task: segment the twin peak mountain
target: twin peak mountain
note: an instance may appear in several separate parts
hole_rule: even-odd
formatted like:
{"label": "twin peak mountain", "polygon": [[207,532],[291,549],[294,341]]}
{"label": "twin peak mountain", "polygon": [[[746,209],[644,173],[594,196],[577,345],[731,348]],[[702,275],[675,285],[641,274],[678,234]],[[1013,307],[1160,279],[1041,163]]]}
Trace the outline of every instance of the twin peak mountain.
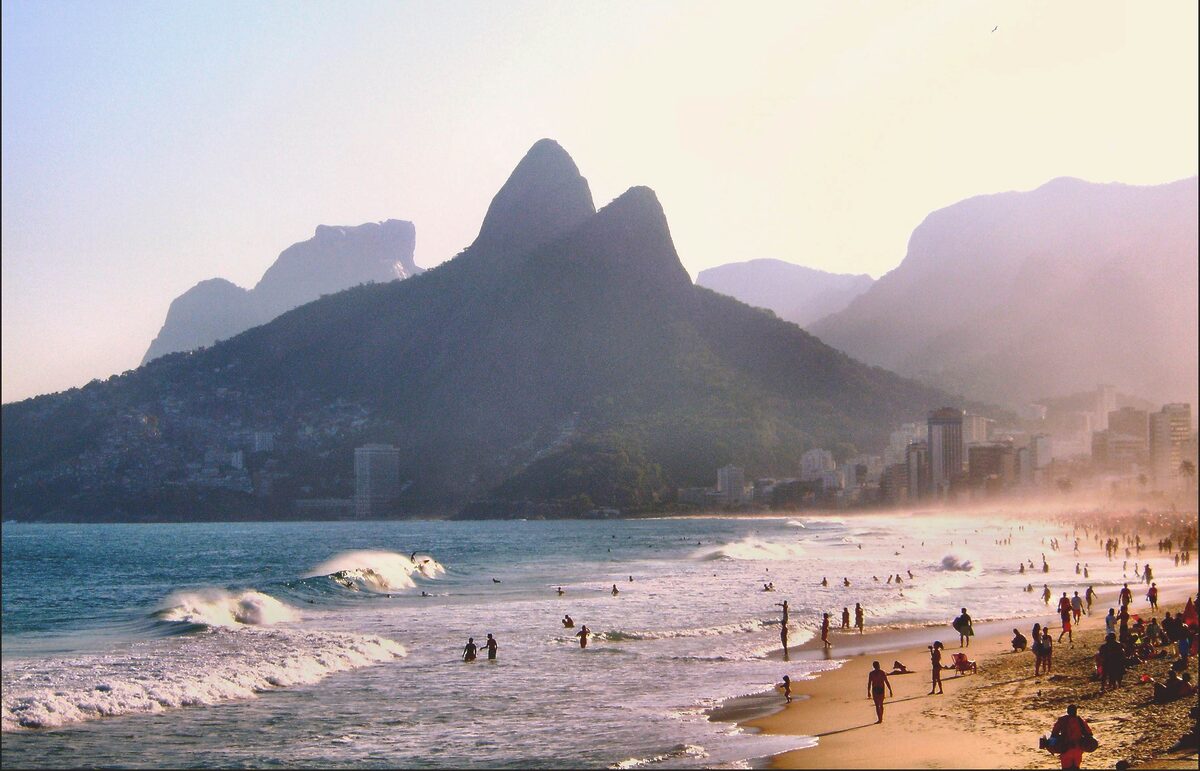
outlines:
{"label": "twin peak mountain", "polygon": [[[77,431],[80,390],[4,406],[4,517],[89,517],[82,501],[104,489],[112,508],[130,512],[165,488],[187,490],[185,468],[202,461],[206,450],[231,449],[240,431],[271,431],[278,439],[271,459],[252,458],[253,489],[219,499],[225,517],[234,508],[249,516],[289,516],[297,499],[353,495],[352,449],[373,441],[398,446],[404,492],[400,510],[413,515],[456,512],[479,516],[571,514],[599,505],[631,510],[666,507],[679,487],[710,484],[717,468],[733,462],[756,474],[791,476],[803,451],[813,446],[882,446],[891,427],[956,400],[939,391],[850,359],[789,322],[692,283],[676,252],[662,207],[651,189],[635,186],[597,212],[586,180],[559,144],[542,139],[531,148],[492,201],[475,241],[456,257],[405,281],[365,284],[308,303],[202,351],[166,355],[124,376],[87,387],[88,432]],[[56,476],[63,460],[100,452],[144,477],[112,491],[111,476]],[[106,443],[106,435],[135,430],[119,424],[121,414],[154,416],[156,436]],[[219,516],[199,510],[218,497],[190,496],[188,516]]]}

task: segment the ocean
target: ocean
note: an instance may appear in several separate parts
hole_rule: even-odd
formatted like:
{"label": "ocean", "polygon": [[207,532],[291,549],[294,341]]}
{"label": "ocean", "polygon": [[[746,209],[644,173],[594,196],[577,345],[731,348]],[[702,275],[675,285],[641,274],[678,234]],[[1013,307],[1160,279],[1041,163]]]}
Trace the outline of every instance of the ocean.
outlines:
{"label": "ocean", "polygon": [[[785,674],[798,678],[838,664],[837,658],[777,660],[781,601],[790,601],[790,645],[813,638],[824,611],[840,626],[841,609],[862,602],[868,627],[944,624],[943,638],[952,639],[949,623],[964,605],[978,621],[1044,612],[1039,594],[1022,591],[1027,583],[1084,593],[1075,562],[1088,563],[1092,583],[1107,602],[1133,565],[1105,559],[1097,544],[1079,532],[1082,554],[1072,555],[1073,536],[1053,524],[988,516],[889,513],[882,515],[677,518],[591,521],[440,521],[74,525],[4,524],[1,748],[5,767],[115,766],[748,767],[764,757],[816,741],[807,737],[765,737],[707,718],[707,711],[731,697],[767,690]],[[497,661],[460,659],[469,636],[480,644],[489,632],[499,641]],[[1181,571],[1150,549],[1143,553],[1161,580]],[[584,623],[597,635],[584,650],[574,635]],[[1017,569],[1024,559],[1038,563],[1025,575]],[[1042,552],[1052,568],[1041,573]]]}

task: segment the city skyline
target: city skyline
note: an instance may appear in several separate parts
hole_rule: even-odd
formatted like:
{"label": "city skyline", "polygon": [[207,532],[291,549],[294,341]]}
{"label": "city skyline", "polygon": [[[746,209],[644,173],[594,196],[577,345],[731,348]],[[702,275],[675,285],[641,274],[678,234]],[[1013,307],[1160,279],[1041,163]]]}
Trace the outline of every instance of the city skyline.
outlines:
{"label": "city skyline", "polygon": [[909,233],[929,212],[975,195],[1034,188],[1060,175],[1141,185],[1166,182],[1196,174],[1196,8],[1187,5],[1065,4],[1044,9],[1033,4],[769,5],[746,15],[720,5],[626,4],[591,12],[553,4],[305,6],[205,4],[172,9],[132,3],[85,6],[7,2],[4,7],[3,401],[76,386],[136,366],[172,298],[199,280],[221,275],[248,287],[283,248],[310,235],[317,224],[352,225],[394,217],[416,222],[418,265],[435,266],[469,244],[491,192],[531,140],[548,135],[572,147],[601,204],[639,182],[654,187],[666,208],[687,271],[745,259],[773,257],[832,272],[882,274],[902,260]]}

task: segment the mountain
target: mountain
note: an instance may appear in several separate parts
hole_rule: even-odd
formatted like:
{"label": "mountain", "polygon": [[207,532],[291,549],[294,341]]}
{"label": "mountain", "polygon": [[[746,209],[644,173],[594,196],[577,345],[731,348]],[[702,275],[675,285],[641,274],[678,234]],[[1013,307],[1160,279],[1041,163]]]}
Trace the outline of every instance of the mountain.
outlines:
{"label": "mountain", "polygon": [[781,318],[803,327],[844,308],[856,297],[870,288],[874,281],[869,275],[834,274],[774,259],[757,259],[748,261],[728,264],[700,271],[696,284],[733,297],[750,305],[770,309]]}
{"label": "mountain", "polygon": [[1067,178],[1054,180],[1035,190],[974,197],[930,214],[912,234],[904,261],[846,307],[809,327],[820,339],[858,358],[947,389],[997,403],[1017,404],[1048,395],[1090,390],[1102,382],[1159,401],[1197,401],[1197,177],[1157,186],[1098,184]]}
{"label": "mountain", "polygon": [[245,330],[271,320],[283,312],[317,298],[358,284],[403,279],[423,271],[414,264],[415,228],[411,222],[392,219],[353,227],[318,226],[312,239],[292,245],[281,253],[252,290],[246,290],[220,277],[200,282],[172,302],[163,326],[144,356],[143,364],[171,352],[192,350],[235,335]]}
{"label": "mountain", "polygon": [[3,406],[4,518],[221,518],[293,516],[294,500],[352,496],[354,447],[381,441],[399,448],[404,513],[491,516],[574,513],[599,505],[653,511],[669,504],[677,486],[711,484],[717,468],[734,461],[753,475],[796,475],[799,454],[811,447],[882,447],[891,427],[954,400],[945,394],[853,360],[772,314],[692,284],[676,252],[664,212],[653,190],[634,186],[598,212],[574,163],[558,144],[545,139],[533,146],[494,201],[474,243],[454,258],[407,281],[359,286],[312,302],[202,351],[171,354],[109,381]]}

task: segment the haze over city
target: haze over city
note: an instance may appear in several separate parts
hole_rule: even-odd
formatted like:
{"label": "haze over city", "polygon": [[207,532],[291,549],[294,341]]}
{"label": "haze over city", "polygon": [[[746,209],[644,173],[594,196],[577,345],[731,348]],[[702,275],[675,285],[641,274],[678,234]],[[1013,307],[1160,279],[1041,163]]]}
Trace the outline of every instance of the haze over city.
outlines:
{"label": "haze over city", "polygon": [[3,7],[3,402],[71,387],[137,366],[173,298],[200,280],[221,276],[250,287],[284,247],[310,237],[317,224],[349,225],[398,217],[416,223],[416,264],[428,268],[450,258],[472,241],[491,195],[534,139],[552,136],[571,151],[602,206],[632,184],[650,185],[662,201],[683,266],[692,274],[726,262],[771,257],[837,273],[885,274],[902,260],[910,233],[930,212],[974,195],[1035,188],[1058,176],[1154,185],[1195,175],[1197,166],[1196,6],[1191,3],[911,3],[827,4],[615,3],[592,9],[559,3],[205,4],[6,2]]}

